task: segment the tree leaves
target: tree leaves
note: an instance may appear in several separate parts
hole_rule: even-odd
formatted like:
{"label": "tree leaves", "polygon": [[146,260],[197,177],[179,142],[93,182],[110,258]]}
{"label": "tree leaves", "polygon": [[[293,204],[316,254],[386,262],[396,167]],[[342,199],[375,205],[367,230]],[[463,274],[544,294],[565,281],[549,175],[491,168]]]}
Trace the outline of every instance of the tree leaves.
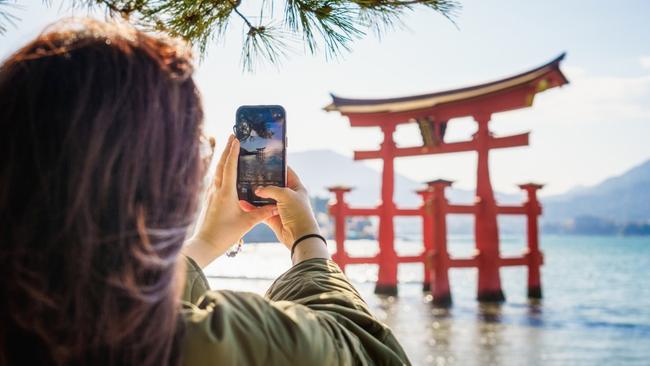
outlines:
{"label": "tree leaves", "polygon": [[18,19],[14,14],[10,12],[10,8],[18,8],[18,5],[13,2],[9,0],[0,0],[0,36],[7,32],[7,26],[15,26]]}
{"label": "tree leaves", "polygon": [[[279,1],[271,0],[259,0],[260,13],[254,19],[240,10],[241,0],[70,0],[74,6],[101,7],[113,16],[122,17],[145,29],[163,31],[190,41],[204,57],[209,43],[223,38],[233,18],[238,18],[244,26],[243,42],[241,56],[242,68],[251,72],[259,62],[278,64],[294,50],[296,45],[303,44],[303,51],[312,54],[323,52],[328,60],[350,50],[351,42],[366,35],[369,31],[379,35],[399,24],[404,13],[417,8],[428,8],[452,20],[460,6],[456,0],[284,0],[282,18],[274,17]],[[6,32],[7,26],[17,19],[4,9],[13,4],[6,0],[0,0],[0,34]]]}

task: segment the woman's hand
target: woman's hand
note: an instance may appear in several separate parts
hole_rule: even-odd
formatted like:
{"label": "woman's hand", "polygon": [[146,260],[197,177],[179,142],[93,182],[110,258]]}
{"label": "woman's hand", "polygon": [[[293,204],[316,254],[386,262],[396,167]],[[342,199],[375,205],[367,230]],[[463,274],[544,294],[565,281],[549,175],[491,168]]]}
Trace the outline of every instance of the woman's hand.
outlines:
{"label": "woman's hand", "polygon": [[197,224],[194,235],[188,240],[183,250],[185,254],[191,257],[202,268],[224,253],[255,225],[276,215],[278,211],[274,204],[261,207],[246,207],[245,211],[239,203],[236,187],[238,156],[240,147],[239,142],[235,137],[231,135],[218,163],[213,184],[209,187],[207,197],[207,208],[203,220]]}
{"label": "woman's hand", "polygon": [[[290,250],[296,239],[308,234],[320,234],[320,230],[312,210],[308,193],[293,170],[288,168],[287,187],[266,186],[258,188],[254,193],[260,197],[274,199],[277,203],[277,208],[279,215],[267,218],[265,222],[274,232],[279,240]],[[296,263],[311,258],[329,258],[326,244],[317,238],[308,238],[297,247],[292,260]],[[246,202],[242,202],[243,209],[250,210],[254,207]]]}

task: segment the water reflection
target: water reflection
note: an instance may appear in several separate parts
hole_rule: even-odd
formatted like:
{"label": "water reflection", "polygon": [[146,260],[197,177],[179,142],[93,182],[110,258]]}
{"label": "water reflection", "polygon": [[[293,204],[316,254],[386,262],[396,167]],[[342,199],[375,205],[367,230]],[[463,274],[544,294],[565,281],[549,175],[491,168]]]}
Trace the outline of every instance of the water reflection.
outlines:
{"label": "water reflection", "polygon": [[501,304],[491,303],[485,303],[478,306],[478,319],[475,337],[475,346],[478,351],[477,354],[479,363],[483,365],[497,365],[501,363],[503,352],[502,346],[503,344],[503,331],[504,327],[502,323],[502,308]]}
{"label": "water reflection", "polygon": [[[470,306],[459,305],[449,308],[432,306],[432,296],[420,294],[421,301],[417,302],[411,300],[412,296],[396,298],[382,298],[379,307],[385,316],[384,320],[390,325],[408,350],[415,364],[444,365],[501,365],[540,364],[542,356],[539,350],[541,333],[538,329],[520,324],[522,319],[518,316],[514,320],[510,310],[504,311],[504,305],[489,303]],[[542,311],[541,303],[527,305],[527,311],[521,314],[532,323],[541,321]]]}
{"label": "water reflection", "polygon": [[501,321],[501,315],[502,311],[500,303],[479,303],[479,310],[478,314],[479,320],[490,323],[495,323]]}

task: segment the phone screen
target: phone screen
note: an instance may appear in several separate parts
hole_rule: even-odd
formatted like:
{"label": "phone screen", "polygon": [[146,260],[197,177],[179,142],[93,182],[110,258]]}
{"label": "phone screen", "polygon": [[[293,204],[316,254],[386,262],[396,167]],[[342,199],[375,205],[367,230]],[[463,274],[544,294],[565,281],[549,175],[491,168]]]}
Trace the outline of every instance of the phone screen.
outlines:
{"label": "phone screen", "polygon": [[286,186],[286,114],[284,108],[280,106],[241,106],[236,113],[236,123],[234,127],[235,134],[240,142],[240,148],[238,164],[237,188],[239,199],[247,201],[256,206],[275,203],[274,200],[259,197],[254,194],[255,189],[259,186],[273,185],[282,187]]}

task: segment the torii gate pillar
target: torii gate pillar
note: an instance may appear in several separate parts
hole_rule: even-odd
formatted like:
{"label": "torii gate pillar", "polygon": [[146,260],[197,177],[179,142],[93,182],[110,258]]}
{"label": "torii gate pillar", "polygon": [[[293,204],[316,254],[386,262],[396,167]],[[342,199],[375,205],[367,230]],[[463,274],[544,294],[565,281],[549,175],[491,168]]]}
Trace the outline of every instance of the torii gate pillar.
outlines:
{"label": "torii gate pillar", "polygon": [[378,235],[379,247],[378,261],[379,267],[378,274],[378,278],[375,289],[376,294],[395,296],[397,295],[397,256],[394,247],[394,227],[395,205],[393,200],[394,190],[394,165],[395,143],[393,138],[393,134],[396,128],[394,124],[386,124],[381,126],[384,137],[380,150],[381,157],[383,161],[382,177],[381,202],[379,209],[379,231]]}
{"label": "torii gate pillar", "polygon": [[433,267],[430,274],[432,286],[431,290],[433,297],[432,301],[435,306],[442,307],[450,307],[452,303],[451,292],[448,273],[450,266],[450,259],[447,247],[447,237],[446,214],[448,210],[448,202],[445,196],[445,189],[450,186],[453,182],[441,179],[426,183],[433,193],[432,201],[433,217],[432,219],[433,223]]}
{"label": "torii gate pillar", "polygon": [[526,211],[527,221],[527,239],[528,247],[526,253],[528,268],[528,299],[542,299],[542,293],[540,267],[543,263],[543,255],[539,248],[539,239],[538,216],[542,214],[542,209],[537,198],[537,190],[541,189],[544,185],[532,183],[529,183],[518,186],[527,193],[527,200],[524,206]]}
{"label": "torii gate pillar", "polygon": [[490,114],[476,114],[474,118],[479,126],[475,136],[476,148],[478,155],[476,198],[477,211],[475,218],[475,235],[478,264],[478,300],[482,302],[501,302],[505,300],[501,287],[499,268],[500,264],[498,224],[497,223],[497,207],[489,175],[489,141],[491,136],[488,125],[491,118]]}

